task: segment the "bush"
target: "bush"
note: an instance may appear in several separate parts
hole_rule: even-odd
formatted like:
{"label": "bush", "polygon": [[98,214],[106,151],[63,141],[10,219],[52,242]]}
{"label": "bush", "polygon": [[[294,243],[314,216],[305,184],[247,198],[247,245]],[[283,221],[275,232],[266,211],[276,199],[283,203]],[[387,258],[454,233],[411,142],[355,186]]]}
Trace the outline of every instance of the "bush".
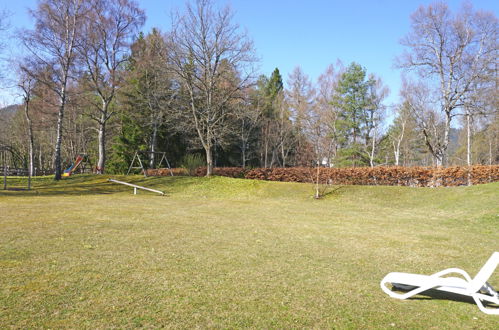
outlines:
{"label": "bush", "polygon": [[[444,168],[428,167],[385,167],[327,168],[320,168],[319,184],[350,185],[383,185],[422,187],[457,186],[471,184],[480,184],[499,181],[499,165],[486,166],[482,165],[476,165],[471,167],[457,166]],[[228,167],[224,168],[213,168],[213,175],[240,178],[275,181],[315,183],[316,168],[301,167],[283,168],[266,168],[244,169],[237,167]],[[195,176],[206,176],[206,167],[199,167],[193,171]],[[167,169],[161,172],[156,175],[170,175]]]}
{"label": "bush", "polygon": [[196,175],[196,170],[200,167],[204,166],[205,162],[201,155],[197,154],[187,154],[182,158],[181,165],[182,168],[186,169],[188,175],[192,176]]}
{"label": "bush", "polygon": [[[424,167],[381,167],[333,168],[322,168],[320,172],[320,183],[326,183],[340,185],[392,185],[421,187],[452,186],[467,185],[469,176],[470,184],[480,184],[499,181],[499,165],[488,166],[476,165],[477,166],[465,167],[456,166],[446,168]],[[246,171],[245,178],[274,181],[301,182],[314,182],[313,172],[313,168],[294,167],[296,168],[259,168]]]}
{"label": "bush", "polygon": [[183,168],[170,168],[172,169],[165,168],[162,168],[158,169],[147,169],[146,172],[147,176],[171,176],[173,173],[173,176],[183,176],[188,175],[187,170]]}
{"label": "bush", "polygon": [[[213,175],[223,176],[227,177],[238,178],[244,178],[245,176],[246,170],[242,168],[238,167],[221,167],[219,168],[213,168]],[[207,167],[199,167],[196,171],[195,175],[198,176],[205,176],[207,171]]]}

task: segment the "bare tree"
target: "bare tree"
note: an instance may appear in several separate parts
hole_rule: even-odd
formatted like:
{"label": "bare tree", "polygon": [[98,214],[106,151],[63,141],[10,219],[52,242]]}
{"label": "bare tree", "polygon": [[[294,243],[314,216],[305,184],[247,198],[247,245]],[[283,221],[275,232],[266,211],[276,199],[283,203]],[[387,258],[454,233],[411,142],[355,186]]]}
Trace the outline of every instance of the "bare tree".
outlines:
{"label": "bare tree", "polygon": [[[302,70],[298,65],[289,76],[288,83],[289,89],[286,90],[286,100],[293,123],[294,129],[296,136],[296,141],[295,164],[309,166],[312,161],[317,160],[318,154],[309,149],[310,141],[315,140],[317,125],[318,121],[313,109],[315,105],[315,91],[309,78]],[[317,147],[317,143],[313,144]]]}
{"label": "bare tree", "polygon": [[9,14],[6,10],[0,10],[0,49],[3,48],[4,44],[3,43],[4,39],[6,39],[6,35],[5,33],[8,29],[9,25],[7,21],[7,19],[10,15]]}
{"label": "bare tree", "polygon": [[22,42],[31,55],[33,60],[44,67],[50,68],[50,74],[36,77],[38,81],[48,86],[58,95],[58,112],[56,132],[56,139],[54,149],[54,159],[55,179],[60,180],[62,171],[61,158],[61,148],[63,132],[63,121],[65,109],[68,98],[68,86],[75,63],[77,42],[81,39],[81,30],[85,15],[87,2],[83,0],[42,0],[36,10],[30,11],[35,21],[35,29],[23,32]]}
{"label": "bare tree", "polygon": [[21,65],[20,69],[18,86],[21,91],[21,95],[23,100],[24,113],[27,125],[28,141],[29,172],[29,177],[31,177],[35,174],[34,171],[34,142],[33,125],[31,116],[30,111],[31,101],[33,93],[35,83],[35,79],[28,73],[26,68]]}
{"label": "bare tree", "polygon": [[367,116],[365,122],[366,129],[365,144],[364,148],[369,158],[370,167],[374,167],[374,162],[376,154],[376,149],[381,140],[382,132],[382,125],[384,118],[386,107],[383,102],[389,93],[388,87],[383,84],[382,79],[371,74],[370,81],[372,82],[369,86],[370,107],[366,108]]}
{"label": "bare tree", "polygon": [[316,100],[315,111],[319,121],[321,135],[319,145],[321,145],[323,157],[326,159],[326,165],[331,166],[333,165],[332,161],[336,156],[338,145],[336,128],[337,126],[338,115],[341,110],[334,105],[333,99],[339,78],[345,69],[343,63],[338,60],[336,64],[336,69],[332,64],[327,67],[324,73],[319,76],[316,89]]}
{"label": "bare tree", "polygon": [[275,100],[275,108],[277,112],[277,117],[270,127],[273,134],[271,141],[273,141],[272,154],[270,165],[270,167],[274,167],[274,163],[278,163],[282,167],[289,165],[287,161],[292,150],[296,149],[297,141],[292,121],[291,120],[291,114],[284,95],[284,91],[280,91]]}
{"label": "bare tree", "polygon": [[436,3],[426,7],[422,6],[411,16],[412,24],[411,32],[403,38],[401,43],[409,49],[399,58],[398,65],[403,68],[415,71],[421,79],[425,80],[428,86],[436,91],[430,95],[438,105],[438,110],[443,116],[443,134],[442,139],[438,144],[434,144],[432,153],[437,165],[444,165],[447,161],[447,151],[449,143],[451,122],[459,108],[464,105],[466,95],[477,81],[482,77],[497,60],[498,45],[497,41],[498,23],[497,19],[492,13],[482,12],[474,12],[470,5],[465,5],[457,15],[453,15],[445,3]]}
{"label": "bare tree", "polygon": [[[212,0],[198,0],[191,4],[187,4],[186,11],[183,15],[177,13],[173,18],[173,26],[169,38],[171,50],[168,54],[169,61],[187,93],[192,124],[205,151],[207,164],[207,176],[212,175],[213,161],[213,149],[216,141],[223,138],[228,123],[227,119],[233,109],[227,106],[232,99],[237,97],[238,92],[247,87],[251,82],[253,75],[253,64],[255,60],[253,44],[245,34],[240,32],[239,26],[233,23],[233,14],[229,7],[218,10],[214,9]],[[238,77],[233,77],[236,72]]]}
{"label": "bare tree", "polygon": [[388,131],[388,136],[392,144],[395,162],[396,167],[400,165],[401,149],[402,143],[406,137],[406,130],[408,123],[410,114],[408,105],[404,103],[396,106],[395,110],[396,116],[392,129]]}
{"label": "bare tree", "polygon": [[241,151],[241,166],[245,169],[247,163],[255,149],[250,147],[250,142],[256,130],[261,122],[263,111],[263,103],[258,90],[250,89],[245,91],[243,98],[236,104],[236,120],[239,126],[237,134],[239,141],[239,148]]}
{"label": "bare tree", "polygon": [[[7,41],[9,28],[10,26],[7,20],[10,15],[10,13],[5,10],[0,10],[0,55],[1,53],[5,47],[5,41],[6,39]],[[0,79],[1,79],[5,78],[1,72],[0,75]],[[3,59],[1,58],[0,58],[1,61]]]}
{"label": "bare tree", "polygon": [[97,122],[98,138],[98,154],[97,173],[103,174],[105,169],[106,155],[106,124],[115,112],[111,108],[120,80],[120,67],[127,59],[125,55],[135,34],[145,21],[145,14],[133,0],[90,0],[91,8],[86,15],[84,35],[79,49],[89,78],[89,82],[98,101],[93,103],[96,110],[96,114],[91,114],[91,118]]}
{"label": "bare tree", "polygon": [[401,92],[404,101],[410,109],[411,115],[417,124],[419,132],[422,134],[426,145],[433,158],[433,164],[437,166],[441,166],[445,151],[448,137],[445,129],[447,124],[445,114],[437,110],[438,106],[432,97],[431,90],[421,82],[418,83],[410,82],[404,79]]}

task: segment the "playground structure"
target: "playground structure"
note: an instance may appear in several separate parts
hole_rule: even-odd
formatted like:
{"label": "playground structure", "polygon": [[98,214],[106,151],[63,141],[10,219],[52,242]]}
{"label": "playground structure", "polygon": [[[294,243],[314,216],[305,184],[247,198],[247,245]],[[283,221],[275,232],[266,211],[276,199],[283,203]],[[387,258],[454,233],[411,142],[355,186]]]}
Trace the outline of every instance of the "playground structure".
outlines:
{"label": "playground structure", "polygon": [[2,171],[3,175],[3,190],[7,190],[8,186],[7,176],[19,176],[28,177],[27,184],[27,189],[30,190],[31,188],[31,174],[28,168],[20,167],[23,162],[22,158],[12,147],[0,145],[0,167]]}
{"label": "playground structure", "polygon": [[71,176],[80,166],[80,170],[83,174],[87,169],[91,169],[90,160],[89,156],[86,154],[78,154],[75,160],[63,173],[63,177],[67,177]]}
{"label": "playground structure", "polygon": [[[160,168],[163,162],[169,170],[172,177],[173,173],[168,160],[166,156],[166,152],[141,151],[136,151],[128,169],[127,174],[128,176],[133,169],[141,169],[145,177],[147,177],[147,167],[145,166],[144,157],[151,156],[161,155],[159,162],[155,165],[155,167],[153,163],[149,168]],[[134,166],[137,161],[139,166]]]}
{"label": "playground structure", "polygon": [[132,187],[134,188],[134,195],[138,194],[137,193],[137,189],[140,189],[153,192],[160,194],[164,196],[165,194],[164,192],[157,190],[141,186],[125,182],[117,180],[112,179],[108,179],[109,183],[110,182],[116,183]]}

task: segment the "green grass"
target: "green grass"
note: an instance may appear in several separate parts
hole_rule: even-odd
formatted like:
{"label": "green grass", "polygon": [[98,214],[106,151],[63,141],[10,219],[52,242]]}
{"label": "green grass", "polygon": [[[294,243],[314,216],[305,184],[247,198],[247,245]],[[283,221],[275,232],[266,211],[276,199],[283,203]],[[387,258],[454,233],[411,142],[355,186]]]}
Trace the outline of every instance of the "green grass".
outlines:
{"label": "green grass", "polygon": [[[499,251],[499,184],[435,189],[427,188],[348,186],[335,188],[322,200],[314,200],[312,185],[219,178],[172,177],[154,178],[112,176],[117,179],[162,190],[167,193],[166,198],[143,190],[134,196],[131,188],[107,182],[108,176],[76,176],[56,183],[50,178],[36,178],[33,191],[0,191],[0,325],[4,328],[129,328],[135,327],[268,328],[497,328],[498,317],[485,315],[473,303],[425,297],[403,301],[390,298],[381,291],[378,283],[390,270],[429,274],[450,267],[459,267],[474,275],[493,251]],[[497,271],[490,283],[499,288],[499,277]]]}

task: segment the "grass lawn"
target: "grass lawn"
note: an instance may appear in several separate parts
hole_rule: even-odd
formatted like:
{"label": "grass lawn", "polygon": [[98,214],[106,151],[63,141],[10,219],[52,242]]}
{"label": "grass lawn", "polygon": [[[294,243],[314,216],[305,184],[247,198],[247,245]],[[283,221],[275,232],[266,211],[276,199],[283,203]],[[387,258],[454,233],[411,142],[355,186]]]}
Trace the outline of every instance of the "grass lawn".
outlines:
{"label": "grass lawn", "polygon": [[[34,181],[35,191],[0,191],[0,324],[2,328],[99,328],[166,327],[189,328],[304,328],[497,328],[499,317],[483,314],[473,303],[426,297],[401,301],[389,297],[379,289],[379,281],[391,270],[429,274],[451,267],[464,268],[473,277],[493,251],[499,251],[499,183],[471,187],[427,188],[357,186],[335,187],[323,200],[314,200],[312,185],[220,178],[164,177],[160,178],[112,177],[166,191],[165,197],[141,190],[135,197],[131,188],[106,182],[107,176],[76,176],[55,184],[51,178],[39,178]],[[489,282],[499,288],[499,269]]]}

